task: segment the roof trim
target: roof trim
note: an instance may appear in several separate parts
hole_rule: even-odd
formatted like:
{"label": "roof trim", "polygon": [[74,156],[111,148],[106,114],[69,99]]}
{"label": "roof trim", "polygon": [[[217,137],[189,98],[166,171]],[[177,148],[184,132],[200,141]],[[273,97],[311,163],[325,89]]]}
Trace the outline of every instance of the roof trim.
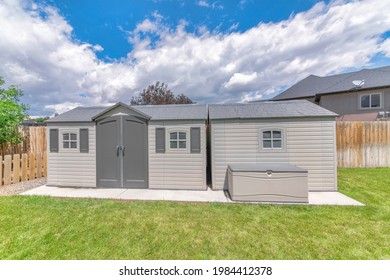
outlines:
{"label": "roof trim", "polygon": [[390,88],[390,85],[385,85],[387,86],[368,87],[364,88],[354,88],[349,90],[339,91],[332,92],[316,93],[314,96],[314,97],[326,95],[332,95],[336,94],[349,93],[360,92],[369,90],[382,89]]}
{"label": "roof trim", "polygon": [[135,112],[135,113],[139,114],[149,120],[151,119],[151,116],[148,115],[136,109],[135,108],[121,102],[119,102],[114,105],[110,107],[109,107],[98,114],[92,117],[91,120],[94,121],[101,116],[110,111],[118,107],[123,107],[130,110]]}
{"label": "roof trim", "polygon": [[296,116],[268,117],[228,117],[214,118],[210,118],[210,122],[211,121],[217,120],[215,121],[224,120],[251,120],[255,119],[259,120],[272,119],[304,119],[323,118],[335,118],[339,116],[339,115],[335,113],[334,115],[323,115],[303,116]]}

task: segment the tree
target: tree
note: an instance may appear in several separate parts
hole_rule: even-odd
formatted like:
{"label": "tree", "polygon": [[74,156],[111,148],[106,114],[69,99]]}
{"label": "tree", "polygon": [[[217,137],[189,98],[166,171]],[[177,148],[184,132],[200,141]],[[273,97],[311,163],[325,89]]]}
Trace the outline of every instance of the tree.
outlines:
{"label": "tree", "polygon": [[24,95],[21,90],[12,85],[7,89],[3,88],[4,82],[3,78],[0,76],[0,144],[7,142],[15,143],[19,143],[22,139],[20,134],[18,130],[20,123],[28,117],[27,110],[28,110],[28,106],[20,102],[20,98]]}
{"label": "tree", "polygon": [[44,116],[46,117],[40,117],[35,119],[35,122],[38,123],[42,123],[50,118],[49,116]]}
{"label": "tree", "polygon": [[168,90],[168,85],[158,82],[154,85],[150,85],[145,89],[142,92],[139,96],[132,97],[131,101],[131,105],[152,105],[173,104],[190,104],[195,103],[191,99],[183,94],[176,96],[174,94],[169,88]]}

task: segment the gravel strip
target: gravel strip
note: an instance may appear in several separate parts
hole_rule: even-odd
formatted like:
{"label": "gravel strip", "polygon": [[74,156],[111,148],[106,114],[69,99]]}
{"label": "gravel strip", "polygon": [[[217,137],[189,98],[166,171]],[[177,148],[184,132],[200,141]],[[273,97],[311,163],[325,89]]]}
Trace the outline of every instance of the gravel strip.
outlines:
{"label": "gravel strip", "polygon": [[2,186],[0,186],[0,196],[10,196],[22,193],[34,188],[41,186],[46,184],[46,176],[42,178],[36,179],[28,181],[26,181],[14,184]]}

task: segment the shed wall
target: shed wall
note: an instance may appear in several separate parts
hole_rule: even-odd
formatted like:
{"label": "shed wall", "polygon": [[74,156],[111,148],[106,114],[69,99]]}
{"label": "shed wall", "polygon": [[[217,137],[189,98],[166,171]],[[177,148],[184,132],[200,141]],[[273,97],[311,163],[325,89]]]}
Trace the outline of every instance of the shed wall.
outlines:
{"label": "shed wall", "polygon": [[[95,124],[91,122],[92,123],[82,123],[52,124],[48,124],[47,129],[57,128],[59,131],[59,152],[50,152],[49,144],[47,153],[48,169],[47,185],[62,186],[91,187],[96,187],[96,131]],[[62,144],[62,133],[66,132],[73,133],[77,133],[78,137],[78,142],[77,149],[63,149]],[[80,128],[89,128],[89,149],[88,153],[81,153],[79,147]],[[49,134],[47,132],[47,143],[50,143]]]}
{"label": "shed wall", "polygon": [[[212,182],[213,189],[219,190],[228,188],[227,177],[227,168],[229,164],[240,163],[288,163],[308,170],[308,186],[309,190],[337,190],[335,128],[335,122],[334,118],[325,118],[311,119],[306,118],[302,119],[244,120],[211,120],[211,150]],[[272,150],[266,151],[260,149],[260,131],[265,128],[278,129],[285,131],[286,148],[279,151]]]}
{"label": "shed wall", "polygon": [[[201,190],[206,189],[206,128],[205,121],[150,121],[149,124],[149,187],[157,189],[178,189]],[[169,146],[169,132],[178,131],[187,132],[187,148],[182,150],[172,150]],[[191,127],[201,127],[201,149],[200,153],[190,153],[190,131]],[[166,149],[165,153],[156,153],[156,127],[165,127],[165,137]]]}

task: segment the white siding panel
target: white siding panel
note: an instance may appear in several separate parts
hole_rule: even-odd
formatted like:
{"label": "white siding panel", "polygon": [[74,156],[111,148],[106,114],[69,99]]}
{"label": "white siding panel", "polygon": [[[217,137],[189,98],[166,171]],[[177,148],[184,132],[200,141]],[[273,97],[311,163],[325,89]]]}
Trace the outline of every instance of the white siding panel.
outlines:
{"label": "white siding panel", "polygon": [[[47,129],[56,128],[59,130],[59,152],[50,152],[49,147],[47,152],[48,168],[47,185],[63,186],[86,187],[96,187],[96,131],[94,123],[84,123],[82,124],[74,124],[58,125],[52,124],[47,127]],[[77,149],[71,149],[67,150],[62,148],[62,133],[67,132],[77,133],[78,137]],[[89,149],[88,153],[80,153],[79,146],[79,128],[89,128]],[[46,143],[50,143],[48,138]],[[47,133],[47,137],[49,137],[49,133]]]}
{"label": "white siding panel", "polygon": [[[211,121],[211,125],[212,185],[214,189],[227,189],[227,165],[235,163],[287,163],[301,167],[308,170],[308,184],[309,190],[337,190],[336,171],[335,144],[335,121],[331,118],[317,118],[307,119],[291,120],[284,119],[272,120],[225,120]],[[277,151],[271,150],[265,151],[260,148],[260,131],[267,128],[284,129],[285,133],[286,149]]]}
{"label": "white siding panel", "polygon": [[[202,190],[206,189],[206,128],[205,121],[174,121],[156,122],[150,121],[149,126],[149,187],[157,189],[183,189]],[[184,150],[174,150],[169,148],[169,133],[174,131],[180,131],[187,132],[187,148]],[[201,153],[190,153],[190,127],[201,127]],[[156,153],[155,138],[155,131],[156,127],[165,127],[166,131],[166,149],[165,153]]]}

